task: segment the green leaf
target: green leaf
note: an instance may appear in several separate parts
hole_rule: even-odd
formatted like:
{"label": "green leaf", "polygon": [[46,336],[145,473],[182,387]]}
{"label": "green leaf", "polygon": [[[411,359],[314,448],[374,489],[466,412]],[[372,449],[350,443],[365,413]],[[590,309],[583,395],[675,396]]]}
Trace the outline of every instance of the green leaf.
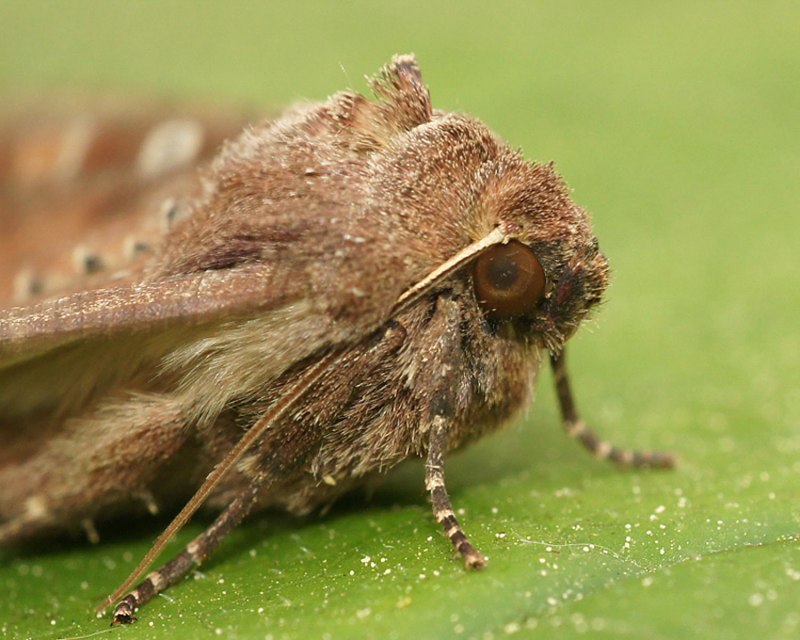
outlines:
{"label": "green leaf", "polygon": [[[569,355],[575,390],[584,416],[601,434],[623,445],[676,450],[682,462],[674,472],[624,472],[593,460],[560,434],[549,374],[544,373],[529,417],[448,461],[448,486],[464,527],[491,562],[483,572],[465,572],[429,512],[419,464],[398,469],[368,499],[357,494],[324,516],[298,520],[279,514],[259,514],[236,531],[204,567],[143,609],[133,627],[111,629],[93,616],[93,606],[117,586],[147,549],[165,522],[135,522],[123,530],[101,531],[101,545],[70,541],[0,554],[0,636],[8,639],[103,636],[142,638],[491,638],[536,636],[634,638],[795,638],[800,630],[800,512],[800,333],[797,329],[800,221],[798,196],[800,87],[790,71],[800,67],[799,11],[795,4],[601,3],[531,3],[383,5],[363,2],[308,7],[183,3],[62,3],[57,20],[50,6],[14,1],[0,7],[0,78],[5,95],[61,83],[124,88],[129,92],[171,92],[276,103],[303,95],[320,97],[374,70],[396,51],[416,51],[438,106],[473,112],[536,159],[556,159],[580,203],[592,211],[598,235],[614,269],[614,282],[602,313],[577,337]],[[209,522],[200,519],[184,531],[168,551],[174,554]]]}

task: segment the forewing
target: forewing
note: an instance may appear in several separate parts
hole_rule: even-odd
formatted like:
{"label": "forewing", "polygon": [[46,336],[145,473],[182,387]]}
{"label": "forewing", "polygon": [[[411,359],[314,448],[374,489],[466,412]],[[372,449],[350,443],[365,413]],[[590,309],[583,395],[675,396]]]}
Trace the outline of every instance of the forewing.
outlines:
{"label": "forewing", "polygon": [[245,121],[244,115],[228,112],[179,108],[163,104],[134,105],[113,100],[87,108],[87,102],[73,99],[53,104],[7,108],[0,123],[0,366],[84,337],[158,328],[180,321],[190,325],[225,315],[255,297],[253,282],[259,282],[263,302],[263,272],[254,280],[249,273],[208,273],[144,283],[142,269],[148,255],[175,222],[177,202],[196,196],[202,188],[198,169],[216,153],[224,140],[238,134]]}
{"label": "forewing", "polygon": [[279,306],[289,293],[274,283],[269,264],[223,271],[211,271],[104,289],[93,289],[27,306],[11,308],[0,312],[0,368],[80,339],[93,338],[109,338],[122,333],[155,331],[177,324],[189,327]]}
{"label": "forewing", "polygon": [[86,101],[71,100],[5,108],[0,114],[0,307],[25,304],[44,297],[105,286],[149,250],[168,229],[175,216],[174,203],[197,194],[201,187],[197,170],[218,151],[223,141],[239,133],[246,120],[242,114],[187,109],[161,104],[138,104],[111,100],[88,108]]}

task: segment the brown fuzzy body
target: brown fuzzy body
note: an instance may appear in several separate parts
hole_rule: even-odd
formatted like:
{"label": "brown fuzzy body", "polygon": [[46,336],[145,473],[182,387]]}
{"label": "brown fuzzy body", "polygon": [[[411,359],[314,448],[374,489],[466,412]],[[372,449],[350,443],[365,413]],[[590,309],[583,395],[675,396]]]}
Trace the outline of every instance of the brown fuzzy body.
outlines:
{"label": "brown fuzzy body", "polygon": [[[346,92],[248,129],[208,161],[224,127],[196,142],[180,125],[160,142],[165,159],[142,152],[153,133],[128,149],[106,149],[104,162],[89,163],[94,142],[84,140],[83,155],[63,147],[81,132],[64,133],[61,145],[42,145],[38,161],[22,133],[0,150],[0,224],[4,225],[0,292],[8,299],[0,315],[0,545],[97,519],[153,507],[152,497],[172,505],[189,497],[251,427],[274,407],[288,406],[208,493],[207,505],[220,509],[258,483],[256,506],[277,505],[301,514],[409,457],[431,455],[432,428],[447,424],[443,449],[453,450],[504,424],[529,401],[544,350],[557,352],[600,298],[607,282],[607,267],[583,210],[573,204],[552,166],[529,163],[472,117],[433,110],[413,57],[398,57],[374,84],[377,101]],[[441,265],[494,230],[532,250],[547,277],[544,299],[524,315],[497,321],[477,298],[468,266],[437,278],[407,304],[398,302]],[[324,357],[335,358],[300,398],[284,401]],[[63,245],[80,246],[64,259]],[[172,159],[170,149],[194,151]]]}

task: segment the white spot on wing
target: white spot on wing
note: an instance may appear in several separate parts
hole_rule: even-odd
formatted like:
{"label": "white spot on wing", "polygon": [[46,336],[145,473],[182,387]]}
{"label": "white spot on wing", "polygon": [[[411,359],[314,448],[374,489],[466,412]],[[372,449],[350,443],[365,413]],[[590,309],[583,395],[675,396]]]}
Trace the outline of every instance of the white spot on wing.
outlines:
{"label": "white spot on wing", "polygon": [[152,248],[146,241],[138,239],[135,235],[129,235],[124,239],[123,248],[124,259],[129,262],[135,259],[144,253],[151,252]]}
{"label": "white spot on wing", "polygon": [[188,164],[194,160],[200,151],[203,143],[203,127],[198,121],[190,119],[172,119],[159,124],[150,131],[144,142],[137,158],[137,168],[139,173],[145,177],[154,177],[176,169]]}
{"label": "white spot on wing", "polygon": [[45,499],[41,496],[32,496],[25,501],[25,512],[26,519],[33,521],[46,518],[49,514],[49,510]]}
{"label": "white spot on wing", "polygon": [[55,163],[54,175],[60,180],[68,181],[77,177],[80,173],[95,133],[95,126],[88,118],[82,118],[76,120],[67,128],[62,137],[61,145]]}
{"label": "white spot on wing", "polygon": [[161,232],[167,234],[175,225],[175,224],[186,217],[188,212],[187,208],[173,198],[166,198],[161,205],[159,213],[161,217]]}
{"label": "white spot on wing", "polygon": [[83,245],[78,245],[73,251],[72,258],[73,266],[79,275],[90,275],[103,269],[103,260],[99,255]]}
{"label": "white spot on wing", "polygon": [[40,293],[43,288],[42,283],[32,268],[28,267],[19,271],[14,278],[13,283],[13,302],[20,304],[26,302],[32,297]]}

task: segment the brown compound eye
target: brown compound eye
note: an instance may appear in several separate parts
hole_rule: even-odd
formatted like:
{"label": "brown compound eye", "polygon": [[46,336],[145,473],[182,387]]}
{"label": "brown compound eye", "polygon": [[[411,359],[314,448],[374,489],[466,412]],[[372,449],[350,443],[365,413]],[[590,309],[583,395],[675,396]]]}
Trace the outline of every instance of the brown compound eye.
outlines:
{"label": "brown compound eye", "polygon": [[496,245],[481,255],[475,260],[473,268],[473,278],[476,297],[481,306],[491,319],[505,319],[523,315],[533,310],[545,294],[546,278],[540,263],[533,252],[528,246],[516,241],[512,241],[506,244]]}

